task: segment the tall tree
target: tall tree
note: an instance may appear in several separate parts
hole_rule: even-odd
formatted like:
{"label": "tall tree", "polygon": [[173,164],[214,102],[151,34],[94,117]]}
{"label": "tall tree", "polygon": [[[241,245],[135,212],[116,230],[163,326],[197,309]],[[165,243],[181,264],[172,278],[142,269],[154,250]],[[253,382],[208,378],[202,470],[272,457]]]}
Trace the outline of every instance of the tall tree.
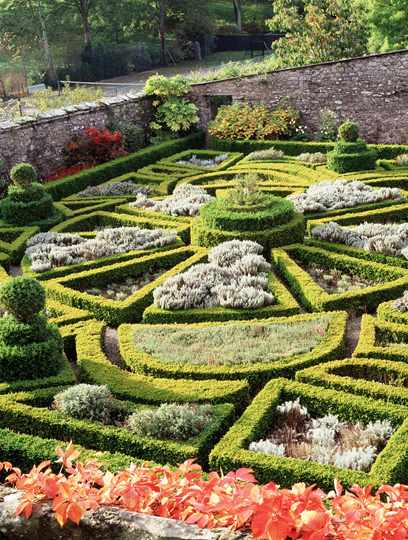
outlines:
{"label": "tall tree", "polygon": [[408,45],[408,0],[369,0],[369,14],[368,18],[370,31],[369,47],[371,51],[386,51],[394,49],[406,48]]}
{"label": "tall tree", "polygon": [[240,32],[242,29],[242,1],[244,0],[232,0],[234,9],[235,22]]}
{"label": "tall tree", "polygon": [[299,2],[292,0],[275,0],[274,5],[275,16],[268,22],[268,26],[273,30],[285,32],[285,36],[277,41],[273,46],[278,59],[285,65],[300,65],[340,59],[364,54],[367,49],[367,33],[366,12],[360,0],[305,0],[303,13]]}

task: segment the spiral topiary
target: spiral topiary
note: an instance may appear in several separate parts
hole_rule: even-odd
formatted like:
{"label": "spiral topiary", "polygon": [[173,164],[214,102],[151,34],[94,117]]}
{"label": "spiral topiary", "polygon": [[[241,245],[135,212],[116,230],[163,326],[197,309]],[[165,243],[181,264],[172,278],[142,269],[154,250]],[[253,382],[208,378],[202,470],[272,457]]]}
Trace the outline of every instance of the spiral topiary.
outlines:
{"label": "spiral topiary", "polygon": [[54,375],[59,371],[63,358],[63,343],[57,327],[49,323],[43,311],[45,306],[45,291],[41,284],[33,278],[19,277],[6,282],[0,289],[0,303],[6,311],[6,315],[0,318],[0,381],[12,381],[24,379],[32,379]]}
{"label": "spiral topiary", "polygon": [[0,212],[2,219],[8,223],[15,225],[26,225],[36,223],[41,224],[40,222],[56,218],[56,213],[53,204],[52,197],[47,193],[42,185],[37,180],[37,173],[32,165],[25,163],[21,163],[13,167],[10,174],[13,183],[9,186],[7,196],[0,202]]}

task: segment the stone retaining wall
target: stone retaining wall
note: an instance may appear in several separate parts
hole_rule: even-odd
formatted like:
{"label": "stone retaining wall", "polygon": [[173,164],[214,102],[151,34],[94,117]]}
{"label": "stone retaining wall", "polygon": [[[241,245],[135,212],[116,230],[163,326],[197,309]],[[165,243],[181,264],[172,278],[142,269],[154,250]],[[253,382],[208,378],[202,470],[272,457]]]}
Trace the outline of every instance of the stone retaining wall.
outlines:
{"label": "stone retaining wall", "polygon": [[21,492],[0,486],[0,539],[5,540],[96,540],[239,540],[252,540],[248,535],[237,533],[233,533],[224,529],[218,530],[200,529],[195,526],[191,526],[179,521],[125,511],[112,507],[102,507],[94,512],[86,514],[78,526],[70,524],[61,529],[54,517],[49,504],[42,504],[28,521],[22,517],[16,517],[16,509],[21,499]]}
{"label": "stone retaining wall", "polygon": [[86,103],[40,114],[38,118],[27,119],[21,122],[4,122],[0,124],[0,159],[5,162],[5,169],[9,170],[15,163],[26,161],[32,163],[42,175],[47,175],[63,165],[62,149],[72,136],[85,128],[92,127],[103,128],[113,118],[128,121],[139,125],[145,128],[151,119],[151,109],[150,100],[142,96],[120,96],[112,98],[105,98],[96,103]]}
{"label": "stone retaining wall", "polygon": [[231,97],[233,102],[263,103],[273,108],[284,98],[288,98],[303,113],[303,122],[311,133],[318,131],[320,110],[327,108],[333,110],[341,120],[350,119],[356,120],[360,124],[362,134],[369,142],[408,143],[408,49],[391,53],[371,55],[363,57],[296,68],[280,70],[263,75],[240,78],[195,85],[193,89],[193,97],[200,109],[202,127],[206,127],[214,114],[214,107],[211,103],[213,96]]}

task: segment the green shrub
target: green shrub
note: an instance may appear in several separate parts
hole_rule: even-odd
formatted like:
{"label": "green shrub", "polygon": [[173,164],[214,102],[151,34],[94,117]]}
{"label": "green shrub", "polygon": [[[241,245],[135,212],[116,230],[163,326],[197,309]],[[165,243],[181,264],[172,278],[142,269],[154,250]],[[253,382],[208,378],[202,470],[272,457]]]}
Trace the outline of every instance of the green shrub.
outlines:
{"label": "green shrub", "polygon": [[0,380],[11,381],[22,379],[34,379],[54,375],[59,372],[63,359],[63,343],[57,327],[48,323],[46,317],[39,312],[45,308],[45,292],[40,283],[31,278],[19,277],[5,283],[0,288],[0,302],[11,315],[0,318]]}
{"label": "green shrub", "polygon": [[79,419],[87,419],[101,422],[104,424],[112,424],[117,421],[123,421],[129,413],[128,408],[119,401],[114,399],[108,387],[95,385],[83,384],[78,384],[63,391],[54,396],[54,405],[57,410],[68,416]]}
{"label": "green shrub", "polygon": [[201,405],[179,404],[172,403],[160,405],[157,409],[147,409],[135,412],[128,419],[128,426],[130,430],[138,435],[164,439],[181,440],[179,441],[187,440],[200,434],[203,429],[210,423],[212,416],[212,407],[205,404]]}
{"label": "green shrub", "polygon": [[36,171],[32,165],[28,163],[23,162],[16,165],[11,169],[10,174],[11,179],[14,184],[22,188],[25,188],[29,186],[33,183],[37,181],[37,175]]}
{"label": "green shrub", "polygon": [[350,121],[346,121],[339,126],[338,133],[339,139],[346,142],[356,142],[358,138],[359,134],[359,128],[357,123]]}
{"label": "green shrub", "polygon": [[250,105],[239,103],[235,103],[231,105],[221,106],[214,121],[209,124],[209,134],[220,139],[237,140],[241,139],[272,140],[289,138],[295,134],[300,118],[299,112],[291,108],[278,107],[273,112],[263,105]]}
{"label": "green shrub", "polygon": [[40,183],[36,182],[37,176],[35,169],[29,164],[25,163],[21,163],[12,168],[11,175],[14,185],[9,186],[8,191],[8,195],[0,202],[0,212],[3,219],[8,223],[16,225],[27,225],[49,219],[56,214],[51,197]]}
{"label": "green shrub", "polygon": [[0,287],[0,302],[5,308],[9,312],[18,320],[26,322],[34,318],[34,316],[44,309],[45,305],[45,291],[42,285],[35,279],[24,277],[18,277],[10,281]]}

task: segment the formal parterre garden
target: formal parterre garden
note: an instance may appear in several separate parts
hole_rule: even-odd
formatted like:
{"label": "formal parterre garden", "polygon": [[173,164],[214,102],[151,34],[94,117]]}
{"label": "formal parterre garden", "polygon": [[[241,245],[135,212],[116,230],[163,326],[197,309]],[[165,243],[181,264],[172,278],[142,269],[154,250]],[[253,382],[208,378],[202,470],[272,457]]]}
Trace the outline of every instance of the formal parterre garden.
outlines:
{"label": "formal parterre garden", "polygon": [[[201,132],[155,145],[42,185],[30,164],[19,164],[12,170],[12,184],[0,204],[0,460],[25,469],[53,457],[55,448],[76,444],[60,456],[68,475],[46,473],[57,483],[74,477],[95,494],[98,485],[105,502],[209,526],[250,527],[258,538],[375,538],[356,535],[370,525],[374,508],[383,515],[376,526],[381,538],[407,538],[408,487],[383,487],[408,483],[408,161],[403,159],[408,147],[364,144],[353,122],[342,124],[337,143],[211,139],[207,148]],[[181,492],[181,476],[200,492],[176,512],[161,502],[139,498],[133,507],[111,482],[145,481],[164,497],[163,474],[171,485],[173,499]],[[21,512],[30,514],[30,477],[36,476],[38,500],[47,499],[39,470],[26,477],[14,471],[10,480],[28,493]],[[67,497],[61,522],[78,520],[93,504]],[[71,460],[98,459],[100,469],[88,464],[81,476]],[[108,479],[101,470],[123,471]],[[279,498],[281,514],[272,507]],[[255,479],[267,487],[254,488]],[[269,512],[269,526],[261,519]],[[133,462],[139,467],[123,472]],[[325,494],[336,486],[330,499]]]}

